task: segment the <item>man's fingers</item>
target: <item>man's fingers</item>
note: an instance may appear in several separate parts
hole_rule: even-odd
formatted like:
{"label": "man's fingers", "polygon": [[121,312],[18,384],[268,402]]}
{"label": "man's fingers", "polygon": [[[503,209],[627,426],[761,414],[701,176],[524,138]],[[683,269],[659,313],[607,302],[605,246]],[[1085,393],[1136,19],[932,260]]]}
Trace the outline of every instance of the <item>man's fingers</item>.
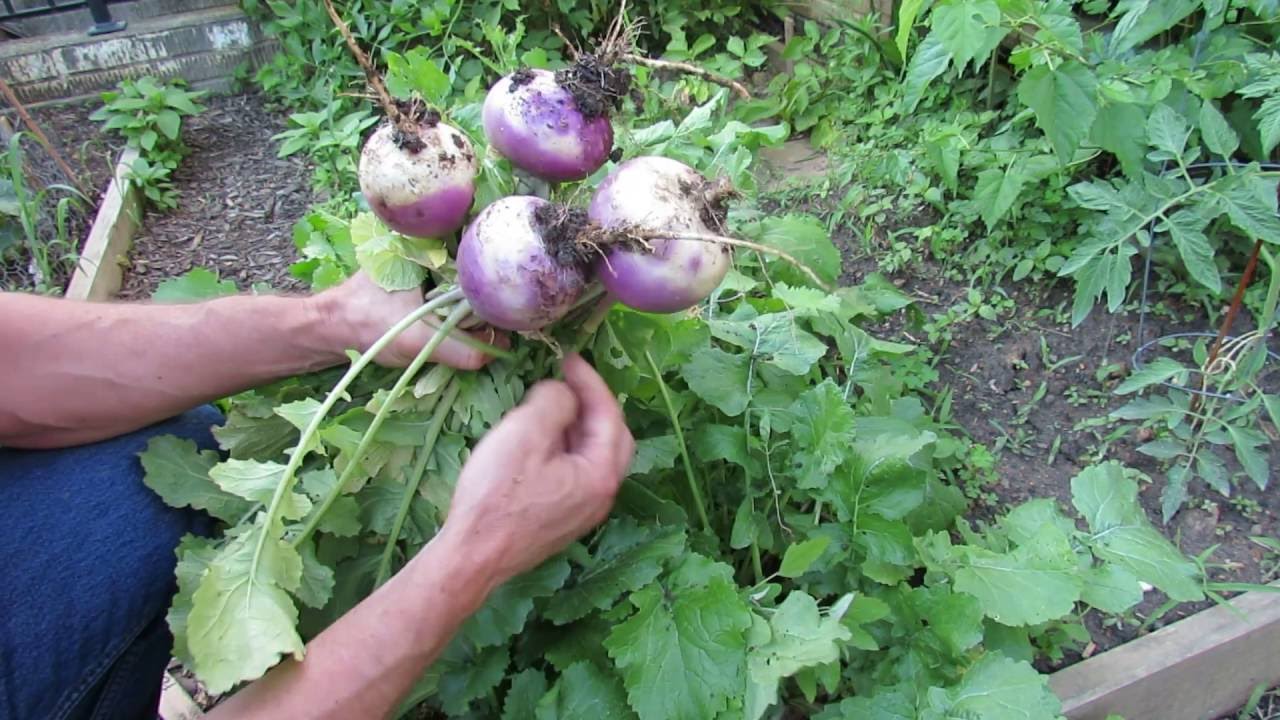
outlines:
{"label": "man's fingers", "polygon": [[[566,356],[563,364],[565,381],[577,397],[580,405],[580,417],[570,438],[570,451],[584,456],[593,462],[615,467],[624,461],[619,459],[620,439],[625,436],[629,436],[619,404],[606,384],[590,365],[577,355]],[[624,463],[620,472],[626,468]]]}
{"label": "man's fingers", "polygon": [[[454,335],[465,333],[476,340],[505,349],[510,346],[508,335],[498,333],[489,327],[480,330],[470,331],[454,330],[450,337],[445,339],[432,354],[431,361],[462,370],[478,370],[493,359],[481,349],[470,346],[459,340],[454,339]],[[438,323],[432,319],[424,319],[423,323],[429,326],[428,333],[437,332]],[[430,335],[425,336],[429,339]]]}
{"label": "man's fingers", "polygon": [[547,380],[537,383],[526,395],[517,412],[527,416],[520,421],[530,421],[530,431],[545,435],[548,439],[555,440],[554,446],[558,447],[567,430],[573,425],[579,414],[579,400],[565,383]]}

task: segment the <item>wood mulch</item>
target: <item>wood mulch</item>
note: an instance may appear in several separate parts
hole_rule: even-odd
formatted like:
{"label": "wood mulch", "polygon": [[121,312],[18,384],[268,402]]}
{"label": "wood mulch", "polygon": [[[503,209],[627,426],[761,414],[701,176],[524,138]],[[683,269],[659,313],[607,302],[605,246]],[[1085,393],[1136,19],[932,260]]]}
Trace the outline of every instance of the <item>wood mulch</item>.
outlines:
{"label": "wood mulch", "polygon": [[263,282],[280,291],[298,290],[306,286],[288,273],[289,266],[299,259],[292,238],[292,227],[315,201],[309,182],[311,171],[300,157],[276,158],[277,144],[270,138],[285,128],[285,117],[267,107],[259,95],[233,95],[206,98],[207,111],[186,121],[182,137],[191,150],[175,173],[175,186],[179,194],[178,207],[165,213],[149,209],[132,247],[120,297],[124,299],[146,299],[162,281],[200,266],[216,271],[221,278],[233,280],[242,290]]}

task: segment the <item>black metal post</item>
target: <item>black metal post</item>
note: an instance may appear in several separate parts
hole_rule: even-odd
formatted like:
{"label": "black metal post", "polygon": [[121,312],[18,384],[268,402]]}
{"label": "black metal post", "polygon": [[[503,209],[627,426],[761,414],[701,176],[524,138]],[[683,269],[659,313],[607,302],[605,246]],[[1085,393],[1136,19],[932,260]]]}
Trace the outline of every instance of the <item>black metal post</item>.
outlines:
{"label": "black metal post", "polygon": [[87,4],[95,24],[88,31],[89,36],[93,36],[111,33],[123,30],[127,27],[127,22],[113,20],[105,0],[87,0]]}

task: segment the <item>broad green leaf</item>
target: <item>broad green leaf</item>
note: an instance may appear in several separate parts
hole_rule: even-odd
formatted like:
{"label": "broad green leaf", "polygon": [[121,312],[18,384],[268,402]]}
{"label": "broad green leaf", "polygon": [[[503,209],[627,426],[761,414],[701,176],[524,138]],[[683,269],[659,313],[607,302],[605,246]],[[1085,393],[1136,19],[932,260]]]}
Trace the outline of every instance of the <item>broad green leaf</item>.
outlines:
{"label": "broad green leaf", "polygon": [[1271,423],[1276,429],[1280,429],[1280,394],[1263,394],[1262,397],[1264,406],[1269,416]]}
{"label": "broad green leaf", "polygon": [[1168,153],[1173,157],[1180,157],[1185,149],[1190,131],[1184,118],[1175,110],[1167,104],[1161,103],[1151,113],[1147,122],[1147,130],[1148,142],[1153,146]]}
{"label": "broad green leaf", "polygon": [[918,46],[907,67],[903,82],[903,113],[910,114],[915,110],[929,84],[937,77],[945,72],[951,63],[952,57],[936,33],[929,33]]}
{"label": "broad green leaf", "polygon": [[566,668],[557,682],[541,699],[536,708],[535,720],[630,720],[636,716],[628,705],[625,692],[617,676],[607,673],[589,661],[580,661]]}
{"label": "broad green leaf", "polygon": [[903,58],[908,57],[908,45],[913,27],[925,3],[924,0],[903,0],[898,8],[897,21],[895,36],[895,44],[898,50],[898,57]]}
{"label": "broad green leaf", "polygon": [[941,639],[953,655],[959,657],[983,640],[983,610],[977,598],[962,592],[953,592],[945,586],[919,587],[911,589],[909,597],[912,608],[927,622],[927,627]]}
{"label": "broad green leaf", "polygon": [[1037,65],[1024,74],[1018,85],[1018,99],[1034,111],[1037,125],[1044,132],[1062,163],[1070,163],[1081,143],[1088,135],[1097,113],[1097,80],[1092,70],[1077,61],[1066,61],[1055,68],[1045,65]]}
{"label": "broad green leaf", "polygon": [[[359,519],[359,506],[354,497],[347,495],[339,495],[326,510],[318,525],[319,531],[342,537],[354,537],[359,534],[362,528]],[[319,505],[337,483],[338,478],[334,470],[328,467],[305,473],[301,476],[300,481],[304,490],[313,500],[313,512],[319,512]]]}
{"label": "broad green leaf", "polygon": [[973,196],[974,201],[978,206],[984,223],[989,230],[1011,209],[1027,180],[1019,163],[1015,162],[1003,169],[997,168],[986,168],[979,173],[974,187]]}
{"label": "broad green leaf", "polygon": [[1201,106],[1199,117],[1199,124],[1203,141],[1210,151],[1224,158],[1230,159],[1239,147],[1239,137],[1229,124],[1226,119],[1217,109],[1212,100],[1205,100]]}
{"label": "broad green leaf", "polygon": [[538,567],[505,583],[490,595],[481,609],[471,616],[459,631],[462,636],[479,648],[502,644],[522,630],[534,606],[534,599],[551,596],[564,584],[570,572],[569,563],[563,558],[557,557],[545,562]]}
{"label": "broad green leaf", "polygon": [[1112,185],[1104,180],[1078,182],[1068,187],[1068,193],[1070,197],[1083,207],[1094,210],[1107,211],[1125,211],[1128,207],[1124,198]]}
{"label": "broad green leaf", "polygon": [[323,608],[332,596],[335,580],[333,569],[326,565],[317,558],[313,541],[309,540],[298,548],[302,564],[302,570],[297,590],[295,594],[301,602],[313,608]]}
{"label": "broad green leaf", "polygon": [[233,458],[267,460],[278,459],[287,449],[296,444],[298,432],[286,419],[272,414],[265,417],[250,417],[243,413],[233,412],[228,415],[225,423],[212,429],[213,434],[221,448]]}
{"label": "broad green leaf", "polygon": [[628,476],[645,474],[657,470],[663,470],[673,468],[679,453],[679,448],[676,437],[672,434],[641,439],[636,442],[636,448],[634,456],[627,472]]}
{"label": "broad green leaf", "polygon": [[[789,593],[767,622],[767,641],[751,647],[747,663],[748,671],[745,715],[748,720],[757,720],[777,701],[780,682],[804,669],[834,662],[840,658],[841,643],[850,637],[850,631],[843,626],[839,617],[823,616],[816,601],[809,595],[799,590]],[[763,620],[757,623],[764,626]]]}
{"label": "broad green leaf", "polygon": [[773,296],[786,304],[791,311],[807,315],[822,313],[840,313],[842,305],[838,296],[816,288],[804,287],[794,287],[784,283],[776,283],[773,287]]}
{"label": "broad green leaf", "polygon": [[1220,180],[1215,186],[1223,188],[1216,195],[1218,201],[1233,223],[1252,239],[1280,244],[1280,219],[1277,215],[1277,180],[1256,175],[1237,174]]}
{"label": "broad green leaf", "polygon": [[839,705],[829,704],[812,720],[921,720],[915,703],[916,689],[912,686],[899,685],[886,688],[877,688],[878,692],[872,695],[862,695],[842,700]]}
{"label": "broad green leaf", "polygon": [[[209,477],[223,490],[250,501],[269,506],[283,478],[285,466],[278,463],[247,460],[228,459],[214,466],[209,472]],[[281,506],[281,516],[286,519],[300,519],[310,511],[312,504],[308,497],[291,490],[285,494]]]}
{"label": "broad green leaf", "polygon": [[1237,458],[1247,474],[1260,490],[1266,491],[1270,475],[1268,452],[1271,444],[1266,435],[1252,428],[1243,428],[1229,423],[1226,427]]}
{"label": "broad green leaf", "polygon": [[1180,412],[1181,408],[1167,396],[1157,396],[1152,396],[1135,398],[1125,405],[1111,412],[1111,417],[1128,420],[1138,420],[1158,418],[1172,412]]}
{"label": "broad green leaf", "polygon": [[305,648],[296,630],[297,611],[288,593],[298,587],[302,570],[302,559],[287,542],[270,537],[262,541],[262,553],[255,552],[265,528],[256,524],[229,542],[210,563],[194,594],[186,628],[188,648],[194,661],[193,669],[212,693],[221,694],[243,681],[258,678],[287,654],[301,660]]}
{"label": "broad green leaf", "polygon": [[997,653],[987,653],[968,670],[958,685],[947,689],[931,688],[927,696],[929,707],[938,715],[923,715],[930,720],[949,718],[981,718],[985,720],[1042,720],[1059,717],[1061,703],[1048,686],[1048,677],[1039,673],[1029,664],[1012,660]]}
{"label": "broad green leaf", "polygon": [[1112,563],[1104,563],[1098,566],[1090,567],[1082,572],[1084,583],[1081,598],[1087,604],[1105,612],[1119,614],[1127,611],[1142,601],[1143,594],[1139,579],[1122,566]]}
{"label": "broad green leaf", "polygon": [[748,393],[750,356],[743,354],[728,353],[716,347],[708,345],[695,352],[689,362],[681,368],[681,375],[693,393],[731,417],[739,416],[747,407],[750,399]]}
{"label": "broad green leaf", "polygon": [[397,97],[408,98],[416,93],[431,103],[439,104],[444,101],[451,87],[450,79],[440,68],[424,48],[414,48],[402,56],[396,53],[388,52],[383,53],[387,68],[385,79],[388,90]]}
{"label": "broad green leaf", "polygon": [[[841,253],[832,241],[825,225],[817,218],[811,215],[789,214],[768,218],[743,228],[743,232],[764,245],[785,251],[807,266],[826,282],[832,283],[839,277],[842,267]],[[807,286],[812,280],[782,260],[770,257],[769,262],[794,284]]]}
{"label": "broad green leaf", "polygon": [[1110,38],[1110,53],[1115,56],[1134,48],[1177,24],[1201,6],[1199,0],[1128,0],[1117,4],[1115,15],[1124,12]]}
{"label": "broad green leaf", "polygon": [[1115,390],[1116,394],[1125,395],[1140,391],[1152,385],[1166,382],[1186,371],[1185,367],[1172,358],[1161,357],[1131,373]]}
{"label": "broad green leaf", "polygon": [[[304,432],[321,409],[321,403],[314,398],[306,398],[277,406],[273,411],[277,415],[285,419],[301,433]],[[327,454],[325,448],[320,442],[319,432],[311,437],[306,447],[301,450],[305,453],[316,452]]]}
{"label": "broad green leaf", "polygon": [[170,436],[158,436],[150,439],[144,452],[140,453],[140,461],[145,472],[143,480],[147,487],[158,494],[166,504],[176,508],[190,507],[207,512],[219,519],[229,523],[239,522],[251,508],[251,503],[218,487],[209,477],[209,472],[218,462],[218,454],[210,450],[199,450],[194,441]]}
{"label": "broad green leaf", "polygon": [[541,671],[530,668],[522,671],[512,677],[511,684],[503,700],[501,720],[528,720],[534,717],[539,700],[547,693],[548,685],[546,678]]}
{"label": "broad green leaf", "polygon": [[758,362],[764,362],[793,375],[805,375],[828,351],[828,345],[811,333],[799,327],[793,314],[782,312],[747,318],[712,319],[708,324],[714,337],[751,352]]}
{"label": "broad green leaf", "polygon": [[1011,510],[1000,522],[1000,527],[1007,532],[1010,540],[1019,545],[1032,541],[1042,527],[1053,526],[1069,537],[1075,530],[1074,523],[1061,512],[1053,499],[1040,498],[1028,501]]}
{"label": "broad green leaf", "polygon": [[978,598],[985,613],[994,620],[1009,626],[1032,625],[1060,618],[1070,613],[1081,592],[1082,582],[1077,572],[1075,556],[1065,534],[1054,526],[1048,525],[1010,553],[996,553],[983,548],[964,546],[956,550],[964,563],[955,573],[955,589]]}
{"label": "broad green leaf", "polygon": [[1163,460],[1169,460],[1188,452],[1188,448],[1182,441],[1171,438],[1162,438],[1147,443],[1137,448],[1138,452]]}
{"label": "broad green leaf", "polygon": [[793,419],[792,434],[796,442],[794,457],[796,465],[796,483],[801,488],[823,488],[834,469],[848,458],[854,437],[855,417],[852,407],[834,381],[829,378],[802,394],[791,406],[788,412]]}
{"label": "broad green leaf", "polygon": [[692,453],[695,459],[701,462],[712,462],[722,460],[736,464],[744,468],[751,468],[751,461],[748,451],[746,433],[744,427],[713,424],[698,426],[690,435],[689,439]]}
{"label": "broad green leaf", "polygon": [[1216,293],[1221,291],[1221,278],[1214,261],[1214,251],[1203,231],[1208,220],[1192,209],[1184,208],[1171,215],[1158,226],[1158,230],[1168,232],[1179,252],[1192,278]]}
{"label": "broad green leaf", "polygon": [[953,58],[959,71],[963,72],[971,60],[977,65],[984,61],[998,45],[1007,32],[1001,25],[1002,14],[999,6],[995,0],[942,0],[935,5],[930,14],[932,31]]}
{"label": "broad green leaf", "polygon": [[1138,502],[1137,483],[1125,475],[1123,466],[1113,462],[1088,467],[1071,479],[1072,502],[1087,522],[1092,533],[1091,542],[1098,557],[1124,568],[1138,578],[1158,587],[1172,599],[1180,601],[1196,601],[1203,598],[1197,567],[1150,524]]}
{"label": "broad green leaf", "polygon": [[195,666],[187,642],[187,623],[192,604],[192,597],[209,565],[217,556],[218,550],[211,540],[188,534],[183,536],[176,551],[178,560],[175,571],[177,586],[177,590],[166,616],[166,620],[173,638],[173,656],[181,661],[188,667]]}
{"label": "broad green leaf", "polygon": [[433,678],[438,697],[446,713],[456,716],[463,716],[474,701],[490,694],[502,681],[510,661],[508,646],[501,645],[478,649],[458,636],[440,658],[426,673]]}
{"label": "broad green leaf", "polygon": [[580,571],[573,574],[566,585],[552,597],[543,613],[544,618],[558,625],[563,625],[583,617],[594,610],[609,608],[622,594],[640,589],[659,576],[665,562],[684,551],[685,535],[676,528],[643,528],[630,518],[621,517],[610,521],[601,532],[588,562]]}
{"label": "broad green leaf", "polygon": [[156,125],[168,140],[176,140],[179,135],[181,124],[181,118],[176,111],[166,109],[161,111],[154,116]]}
{"label": "broad green leaf", "polygon": [[202,267],[196,267],[177,277],[164,280],[156,288],[151,297],[154,302],[170,304],[195,302],[237,294],[238,290],[235,282],[231,280],[220,280],[216,272]]}
{"label": "broad green leaf", "polygon": [[870,579],[885,585],[893,585],[906,579],[914,573],[917,563],[917,557],[910,528],[903,522],[884,519],[877,515],[869,514],[859,518],[854,542],[865,555],[861,571]]}
{"label": "broad green leaf", "polygon": [[1161,504],[1162,522],[1168,524],[1185,503],[1188,497],[1188,487],[1193,475],[1186,463],[1180,462],[1169,468],[1166,476],[1166,480],[1160,496]]}
{"label": "broad green leaf", "polygon": [[831,538],[825,535],[821,535],[804,541],[790,545],[784,553],[778,573],[781,577],[794,578],[799,577],[809,570],[825,551],[830,544]]}
{"label": "broad green leaf", "polygon": [[1195,461],[1196,471],[1204,482],[1212,488],[1228,498],[1231,494],[1231,486],[1225,464],[1213,452],[1199,452],[1196,456]]}
{"label": "broad green leaf", "polygon": [[1146,121],[1147,115],[1143,108],[1133,103],[1110,103],[1100,107],[1090,132],[1091,139],[1100,147],[1116,156],[1126,176],[1133,178],[1141,176],[1147,146]]}
{"label": "broad green leaf", "polygon": [[727,707],[729,699],[741,695],[746,673],[746,631],[751,625],[751,615],[731,583],[717,579],[700,588],[692,588],[672,595],[654,583],[631,595],[636,613],[615,627],[603,644],[622,675],[631,706],[642,720],[703,720],[714,717]]}
{"label": "broad green leaf", "polygon": [[371,213],[360,213],[350,223],[350,233],[360,267],[382,288],[389,291],[406,290],[420,287],[427,275],[426,269],[409,258],[406,250],[396,234],[384,225]]}

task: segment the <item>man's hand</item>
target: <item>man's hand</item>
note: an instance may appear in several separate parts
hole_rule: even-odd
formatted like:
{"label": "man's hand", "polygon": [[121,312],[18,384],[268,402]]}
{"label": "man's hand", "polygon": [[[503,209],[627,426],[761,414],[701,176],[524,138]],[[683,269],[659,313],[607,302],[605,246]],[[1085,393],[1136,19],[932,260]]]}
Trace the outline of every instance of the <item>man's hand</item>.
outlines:
{"label": "man's hand", "polygon": [[288,660],[214,709],[209,717],[245,720],[303,717],[321,720],[388,716],[428,666],[439,657],[457,631],[499,584],[534,567],[605,519],[635,448],[617,401],[595,371],[575,354],[564,362],[565,382],[543,382],[532,388],[523,404],[512,411],[480,441],[462,470],[444,528],[396,575],[308,644],[305,662]]}
{"label": "man's hand", "polygon": [[599,375],[582,359],[574,354],[564,359],[564,382],[544,381],[533,387],[524,401],[483,437],[461,472],[442,534],[453,537],[475,559],[490,564],[498,584],[541,563],[605,519],[636,447],[617,401]]}
{"label": "man's hand", "polygon": [[[342,284],[318,294],[314,299],[333,333],[339,352],[352,347],[360,351],[366,350],[387,330],[424,302],[422,292],[415,290],[389,292],[381,288],[363,271],[359,271]],[[427,319],[404,332],[374,359],[380,364],[389,367],[406,367],[433,335],[433,320]],[[471,370],[480,368],[490,360],[490,356],[455,339],[449,337],[434,351],[429,360],[460,369]],[[469,333],[478,340],[505,348],[506,336],[487,329]]]}

